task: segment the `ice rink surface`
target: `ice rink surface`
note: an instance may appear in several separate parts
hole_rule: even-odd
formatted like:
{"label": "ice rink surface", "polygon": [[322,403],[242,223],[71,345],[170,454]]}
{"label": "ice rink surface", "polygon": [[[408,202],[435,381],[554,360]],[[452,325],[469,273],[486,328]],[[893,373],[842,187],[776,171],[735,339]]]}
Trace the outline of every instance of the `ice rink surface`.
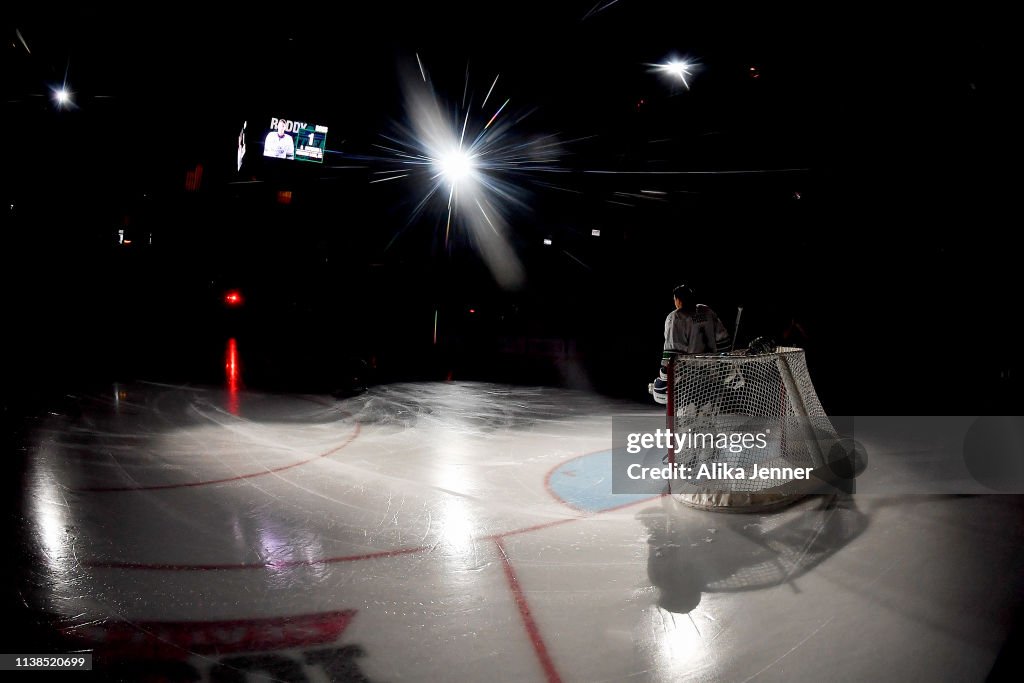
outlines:
{"label": "ice rink surface", "polygon": [[[658,409],[568,390],[454,382],[384,385],[351,399],[151,384],[112,385],[106,393],[67,397],[63,408],[42,419],[30,435],[20,556],[31,558],[19,592],[52,633],[51,650],[92,650],[103,677],[116,680],[291,681],[984,681],[1022,608],[1024,592],[1024,502],[1017,496],[867,496],[811,498],[776,514],[722,514],[681,507],[670,497],[612,496],[609,459],[613,415],[657,414]],[[884,467],[886,453],[875,453],[871,467]]]}

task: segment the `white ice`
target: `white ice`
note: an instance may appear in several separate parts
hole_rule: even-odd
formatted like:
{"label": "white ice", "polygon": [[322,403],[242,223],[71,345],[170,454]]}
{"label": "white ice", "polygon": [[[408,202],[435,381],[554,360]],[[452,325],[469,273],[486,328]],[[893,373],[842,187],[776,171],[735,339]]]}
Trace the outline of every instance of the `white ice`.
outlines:
{"label": "white ice", "polygon": [[23,592],[30,606],[51,618],[55,647],[93,650],[112,676],[159,670],[209,680],[530,681],[621,681],[984,680],[1022,603],[1021,499],[1010,496],[905,496],[810,499],[773,515],[726,515],[680,507],[666,496],[601,511],[585,510],[559,499],[550,477],[576,474],[559,466],[611,448],[611,415],[656,413],[657,409],[566,390],[455,382],[382,386],[348,400],[148,384],[121,385],[104,394],[72,397],[32,433],[25,511],[26,553],[35,560]]}

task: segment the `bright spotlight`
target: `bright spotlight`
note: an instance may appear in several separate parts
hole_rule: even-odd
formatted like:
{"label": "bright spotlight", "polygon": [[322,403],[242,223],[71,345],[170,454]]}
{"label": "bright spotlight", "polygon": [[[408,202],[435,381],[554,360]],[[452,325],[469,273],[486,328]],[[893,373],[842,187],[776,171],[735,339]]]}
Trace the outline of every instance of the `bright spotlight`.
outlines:
{"label": "bright spotlight", "polygon": [[[472,100],[467,79],[461,103],[447,102],[433,89],[422,62],[417,61],[417,68],[404,70],[403,89],[408,125],[396,124],[399,135],[382,135],[388,144],[375,145],[386,152],[391,167],[370,183],[386,182],[411,176],[418,179],[422,194],[413,215],[433,209],[441,209],[433,224],[447,251],[455,239],[472,246],[489,268],[498,285],[504,289],[516,290],[525,283],[525,271],[510,237],[513,229],[507,218],[510,212],[528,207],[529,192],[519,182],[527,173],[562,170],[556,165],[561,146],[555,136],[521,137],[515,130],[519,121],[509,111],[510,99],[497,90],[498,76],[486,83],[482,103]],[[435,314],[435,342],[439,330]]]}
{"label": "bright spotlight", "polygon": [[673,61],[666,64],[665,67],[666,71],[681,78],[689,73],[690,65],[684,61]]}
{"label": "bright spotlight", "polygon": [[53,89],[53,97],[56,104],[60,107],[64,107],[71,104],[71,94],[65,86]]}
{"label": "bright spotlight", "polygon": [[440,172],[448,182],[454,185],[466,179],[472,174],[474,166],[471,158],[464,152],[460,149],[455,149],[439,157],[437,161]]}
{"label": "bright spotlight", "polygon": [[681,80],[685,87],[689,88],[687,77],[692,75],[694,69],[694,65],[684,60],[672,59],[667,62],[658,66],[658,69],[673,79],[677,78]]}

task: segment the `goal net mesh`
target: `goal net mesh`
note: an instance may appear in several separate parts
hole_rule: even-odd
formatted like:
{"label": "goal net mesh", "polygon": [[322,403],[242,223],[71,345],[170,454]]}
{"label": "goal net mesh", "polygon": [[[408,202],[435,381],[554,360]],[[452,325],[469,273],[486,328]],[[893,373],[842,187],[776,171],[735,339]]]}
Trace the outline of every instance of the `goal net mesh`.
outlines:
{"label": "goal net mesh", "polygon": [[[801,348],[780,347],[773,352],[756,355],[678,355],[671,365],[668,402],[669,425],[685,446],[669,457],[695,476],[671,485],[671,494],[682,503],[710,509],[736,508],[749,511],[785,505],[805,495],[807,483],[786,475],[795,468],[817,468],[825,465],[828,449],[838,438],[816,395]],[[722,443],[720,435],[766,434],[759,443],[748,437],[744,443]]]}

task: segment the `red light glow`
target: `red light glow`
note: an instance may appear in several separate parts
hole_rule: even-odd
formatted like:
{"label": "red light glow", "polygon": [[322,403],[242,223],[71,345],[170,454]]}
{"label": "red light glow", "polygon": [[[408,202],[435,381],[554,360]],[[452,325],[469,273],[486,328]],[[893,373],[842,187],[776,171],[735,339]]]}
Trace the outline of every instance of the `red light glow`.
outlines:
{"label": "red light glow", "polygon": [[243,299],[240,293],[236,290],[233,290],[226,293],[224,299],[225,303],[229,306],[239,306],[243,303]]}

